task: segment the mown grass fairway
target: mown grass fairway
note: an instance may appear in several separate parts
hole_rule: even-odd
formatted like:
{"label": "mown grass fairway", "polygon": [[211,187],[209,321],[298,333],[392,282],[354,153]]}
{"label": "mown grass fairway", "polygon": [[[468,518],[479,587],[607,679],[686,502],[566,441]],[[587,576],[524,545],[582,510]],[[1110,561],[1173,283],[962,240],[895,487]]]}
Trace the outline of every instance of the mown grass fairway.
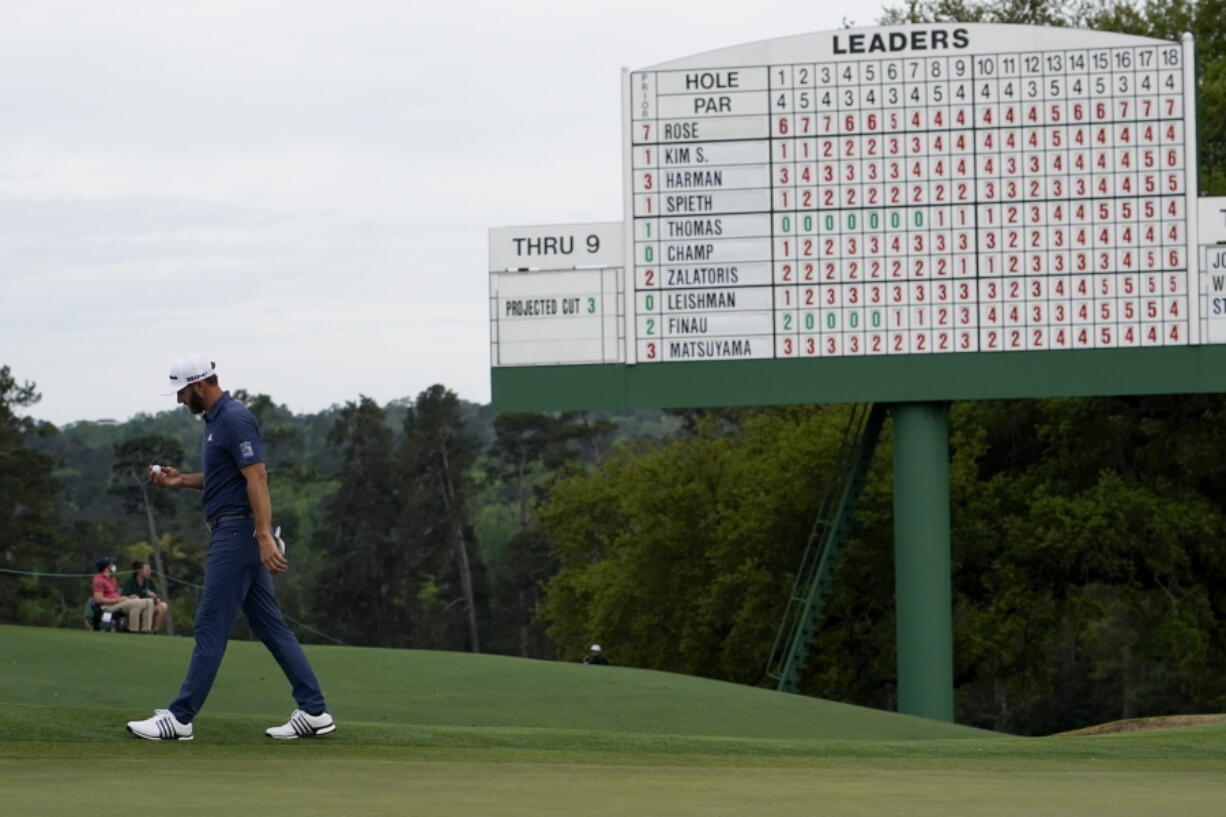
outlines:
{"label": "mown grass fairway", "polygon": [[0,802],[6,815],[78,815],[106,803],[122,808],[136,796],[156,812],[186,815],[634,815],[1087,815],[1221,815],[1226,801],[1226,725],[1076,738],[1021,739],[794,696],[662,673],[444,653],[322,647],[308,648],[340,726],[336,735],[313,741],[275,742],[262,737],[262,728],[284,719],[294,705],[278,669],[259,644],[234,642],[192,743],[149,743],[127,736],[122,723],[165,705],[177,688],[191,648],[190,640],[0,626]]}

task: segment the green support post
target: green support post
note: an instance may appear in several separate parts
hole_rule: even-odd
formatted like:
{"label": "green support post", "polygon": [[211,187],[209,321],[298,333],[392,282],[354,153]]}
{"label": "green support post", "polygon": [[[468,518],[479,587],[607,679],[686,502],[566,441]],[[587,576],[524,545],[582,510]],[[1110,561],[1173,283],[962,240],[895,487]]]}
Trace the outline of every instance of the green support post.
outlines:
{"label": "green support post", "polygon": [[897,637],[898,708],[899,712],[949,722],[954,720],[953,681],[953,644],[950,533],[948,403],[903,403],[893,406],[894,463],[895,565]]}

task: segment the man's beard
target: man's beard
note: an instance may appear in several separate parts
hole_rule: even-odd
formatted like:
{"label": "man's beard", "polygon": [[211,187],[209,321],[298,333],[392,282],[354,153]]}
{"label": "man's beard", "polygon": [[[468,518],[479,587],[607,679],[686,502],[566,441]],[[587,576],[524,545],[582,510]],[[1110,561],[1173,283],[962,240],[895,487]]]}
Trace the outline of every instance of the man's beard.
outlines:
{"label": "man's beard", "polygon": [[190,412],[194,415],[202,414],[205,410],[205,404],[203,398],[194,390],[189,393],[188,399],[186,404]]}

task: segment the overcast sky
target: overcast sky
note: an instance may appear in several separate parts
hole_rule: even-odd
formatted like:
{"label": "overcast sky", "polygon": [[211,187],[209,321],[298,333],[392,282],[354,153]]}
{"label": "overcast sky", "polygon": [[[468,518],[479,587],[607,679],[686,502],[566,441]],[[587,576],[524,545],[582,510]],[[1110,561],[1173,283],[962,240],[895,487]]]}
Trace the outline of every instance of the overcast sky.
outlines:
{"label": "overcast sky", "polygon": [[297,412],[316,411],[366,394],[382,403],[442,382],[468,401],[489,402],[487,230],[494,226],[621,220],[620,71],[759,39],[837,28],[845,17],[867,26],[881,14],[879,4],[688,0],[619,0],[615,2],[227,2],[0,2],[0,359],[19,381],[34,380],[44,398],[29,414],[59,424],[172,408],[174,398],[159,396],[171,362],[188,353],[216,359],[223,386],[267,393]]}

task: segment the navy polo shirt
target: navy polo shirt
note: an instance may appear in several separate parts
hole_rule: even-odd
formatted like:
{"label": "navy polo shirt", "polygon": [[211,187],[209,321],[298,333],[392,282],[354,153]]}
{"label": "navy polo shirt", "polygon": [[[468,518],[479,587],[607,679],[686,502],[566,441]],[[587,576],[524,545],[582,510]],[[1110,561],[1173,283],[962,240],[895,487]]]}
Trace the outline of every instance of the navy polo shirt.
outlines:
{"label": "navy polo shirt", "polygon": [[205,431],[201,452],[203,471],[203,501],[205,518],[210,520],[220,516],[252,514],[247,492],[246,480],[241,472],[242,467],[263,462],[262,441],[257,421],[248,409],[226,391],[205,414]]}

